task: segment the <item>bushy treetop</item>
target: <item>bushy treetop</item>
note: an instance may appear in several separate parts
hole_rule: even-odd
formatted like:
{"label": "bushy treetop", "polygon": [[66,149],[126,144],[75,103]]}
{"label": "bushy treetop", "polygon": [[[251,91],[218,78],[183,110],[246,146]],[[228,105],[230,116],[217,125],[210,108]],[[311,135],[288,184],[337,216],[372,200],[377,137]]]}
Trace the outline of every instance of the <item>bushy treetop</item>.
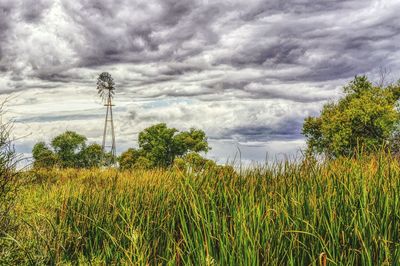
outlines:
{"label": "bushy treetop", "polygon": [[119,161],[121,168],[127,168],[142,167],[146,168],[155,167],[168,167],[172,165],[176,157],[180,157],[190,152],[207,152],[210,148],[208,145],[207,138],[204,131],[192,128],[188,131],[179,132],[176,128],[168,128],[165,123],[160,123],[147,128],[140,132],[138,140],[139,144],[139,150],[130,149],[120,155]]}
{"label": "bushy treetop", "polygon": [[307,117],[304,123],[302,132],[306,136],[309,151],[333,157],[342,156],[351,156],[358,148],[362,147],[364,151],[369,152],[381,146],[392,142],[396,131],[400,116],[396,107],[400,94],[400,85],[391,85],[383,88],[375,86],[368,80],[366,76],[357,76],[348,85],[343,88],[344,93],[344,97],[335,103],[329,103],[324,106],[319,117]]}

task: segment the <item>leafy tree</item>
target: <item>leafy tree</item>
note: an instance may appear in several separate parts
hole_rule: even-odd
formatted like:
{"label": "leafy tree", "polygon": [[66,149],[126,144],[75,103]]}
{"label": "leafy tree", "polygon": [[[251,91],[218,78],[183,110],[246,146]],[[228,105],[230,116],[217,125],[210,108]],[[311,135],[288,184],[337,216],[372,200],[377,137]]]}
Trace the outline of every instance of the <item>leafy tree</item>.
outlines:
{"label": "leafy tree", "polygon": [[343,89],[345,96],[336,103],[329,103],[324,106],[319,117],[309,117],[305,119],[302,132],[306,136],[309,151],[333,157],[342,156],[351,156],[358,147],[363,147],[366,152],[370,152],[381,145],[388,143],[396,130],[396,126],[400,118],[399,112],[394,108],[399,98],[400,84],[396,85],[391,85],[384,88],[373,86],[366,76],[357,76]]}
{"label": "leafy tree", "polygon": [[47,146],[46,143],[42,142],[37,143],[33,148],[32,152],[34,160],[34,167],[43,168],[48,168],[56,165],[60,167],[87,168],[98,167],[104,165],[111,165],[113,161],[113,156],[109,153],[104,153],[101,146],[97,144],[86,145],[86,137],[75,132],[71,131],[67,131],[55,137],[51,142],[51,147]]}
{"label": "leafy tree", "polygon": [[34,167],[39,168],[50,168],[56,165],[57,161],[57,157],[55,153],[43,142],[38,142],[40,143],[35,144],[33,148],[32,153],[34,160]]}
{"label": "leafy tree", "polygon": [[205,133],[201,130],[191,129],[187,132],[185,131],[178,133],[178,130],[174,128],[168,128],[165,123],[161,123],[152,126],[139,133],[139,151],[143,157],[147,159],[153,167],[166,167],[171,166],[176,156],[182,156],[189,152],[199,152],[203,151],[206,152],[210,149],[208,145]]}
{"label": "leafy tree", "polygon": [[179,155],[183,155],[187,153],[189,151],[195,152],[199,152],[203,151],[206,152],[210,149],[208,145],[207,139],[204,131],[192,128],[188,131],[185,131],[178,134],[173,138],[175,138],[175,142],[177,146],[177,151]]}
{"label": "leafy tree", "polygon": [[139,156],[137,160],[133,167],[133,168],[138,169],[150,169],[154,167],[154,162],[151,161],[147,158],[143,156]]}
{"label": "leafy tree", "polygon": [[104,157],[105,156],[101,146],[98,144],[91,144],[88,146],[83,148],[83,150],[78,154],[80,166],[86,168],[98,167],[102,164]]}
{"label": "leafy tree", "polygon": [[86,148],[86,142],[87,138],[84,136],[72,131],[67,131],[64,133],[59,135],[52,140],[51,145],[53,148],[59,159],[60,165],[62,167],[75,167],[79,164],[81,160],[80,156],[82,151]]}
{"label": "leafy tree", "polygon": [[174,140],[174,136],[177,131],[175,128],[168,128],[165,123],[161,123],[152,126],[139,133],[139,146],[143,151],[143,153],[147,159],[151,161],[154,166],[166,167],[172,164],[174,158],[177,152],[177,146]]}
{"label": "leafy tree", "polygon": [[119,164],[120,168],[124,170],[129,169],[133,169],[136,164],[137,163],[140,156],[140,152],[138,150],[131,148],[128,149],[128,150],[122,153],[118,159]]}
{"label": "leafy tree", "polygon": [[198,173],[204,170],[212,169],[217,167],[217,164],[212,160],[207,159],[203,157],[199,154],[195,152],[191,152],[180,158],[176,158],[174,161],[174,167],[175,167],[183,171],[184,170],[189,170],[189,169],[194,172]]}

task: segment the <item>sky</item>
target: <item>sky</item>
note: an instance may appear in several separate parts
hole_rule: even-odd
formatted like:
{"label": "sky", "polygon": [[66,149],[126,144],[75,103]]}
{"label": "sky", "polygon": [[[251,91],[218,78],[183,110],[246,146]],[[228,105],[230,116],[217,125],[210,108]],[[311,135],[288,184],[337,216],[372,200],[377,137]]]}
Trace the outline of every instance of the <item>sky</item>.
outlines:
{"label": "sky", "polygon": [[367,75],[376,82],[383,68],[394,81],[399,78],[400,54],[400,0],[350,0],[346,1],[276,0],[265,1],[253,0],[112,0],[0,0],[0,100],[7,99],[2,118],[14,120],[13,132],[17,151],[28,156],[34,144],[39,141],[47,141],[67,130],[73,130],[88,137],[88,143],[101,143],[105,110],[96,90],[96,79],[101,72],[110,72],[116,84],[116,90],[114,111],[117,152],[121,152],[130,147],[137,147],[137,136],[140,131],[153,124],[164,122],[169,126],[183,131],[193,127],[205,130],[212,150],[206,156],[222,163],[233,159],[245,162],[263,162],[272,158],[295,156],[306,146],[300,131],[305,117],[318,115],[323,105],[342,96],[341,88],[356,75]]}

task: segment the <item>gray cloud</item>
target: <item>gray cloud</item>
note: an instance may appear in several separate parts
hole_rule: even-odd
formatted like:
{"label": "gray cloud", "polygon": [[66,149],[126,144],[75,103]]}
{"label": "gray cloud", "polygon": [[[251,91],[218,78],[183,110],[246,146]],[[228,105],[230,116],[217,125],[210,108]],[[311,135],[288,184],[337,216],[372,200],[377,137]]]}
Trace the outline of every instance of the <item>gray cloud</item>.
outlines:
{"label": "gray cloud", "polygon": [[43,13],[47,11],[48,8],[51,8],[52,2],[51,0],[25,0],[19,2],[19,9],[21,18],[28,23],[39,23],[42,17]]}
{"label": "gray cloud", "polygon": [[277,125],[259,125],[239,126],[227,132],[222,138],[225,139],[237,136],[239,141],[250,141],[267,142],[273,140],[296,140],[301,138],[300,130],[302,123],[302,119],[291,119],[293,120],[286,119],[288,120],[283,120]]}
{"label": "gray cloud", "polygon": [[[120,106],[116,113],[120,124],[118,134],[123,146],[128,147],[137,132],[152,123],[165,122],[177,127],[197,126],[204,129],[217,145],[225,147],[222,140],[245,143],[271,143],[293,142],[299,145],[302,121],[307,115],[316,114],[324,102],[340,97],[340,87],[357,74],[369,74],[373,79],[380,66],[391,68],[396,80],[399,74],[400,2],[393,0],[384,1],[374,0],[323,1],[301,0],[290,1],[234,0],[215,1],[207,0],[154,0],[150,1],[110,0],[88,0],[76,1],[58,0],[22,1],[0,0],[0,95],[8,96],[18,93],[25,99],[17,99],[11,111],[23,127],[38,129],[41,122],[43,131],[57,132],[73,126],[91,136],[92,141],[100,140],[101,130],[96,131],[102,115],[100,101],[94,102],[96,77],[100,72],[109,71],[115,79],[118,90],[115,101]],[[72,116],[64,110],[74,108]],[[39,134],[33,133],[31,139],[38,139]],[[86,103],[93,105],[89,112]],[[260,144],[259,147],[275,148]],[[92,113],[96,105],[100,108]],[[26,110],[37,110],[32,114]]]}
{"label": "gray cloud", "polygon": [[[3,54],[3,40],[7,37],[7,33],[9,29],[11,22],[11,16],[13,11],[15,7],[15,3],[14,2],[10,0],[11,1],[1,1],[0,4],[0,63],[4,55]],[[5,71],[6,67],[0,64],[0,71]]]}
{"label": "gray cloud", "polygon": [[212,18],[218,14],[218,10],[203,6],[195,1],[178,1],[174,0],[149,2],[139,1],[135,3],[122,1],[81,1],[77,2],[63,1],[63,6],[66,12],[78,26],[83,28],[83,36],[86,42],[84,46],[76,47],[80,56],[80,65],[88,67],[103,64],[126,62],[151,62],[169,59],[181,59],[201,52],[200,47],[192,49],[186,49],[181,46],[185,41],[196,39],[203,39],[207,41],[218,40],[218,35],[213,33],[208,24],[213,22]]}

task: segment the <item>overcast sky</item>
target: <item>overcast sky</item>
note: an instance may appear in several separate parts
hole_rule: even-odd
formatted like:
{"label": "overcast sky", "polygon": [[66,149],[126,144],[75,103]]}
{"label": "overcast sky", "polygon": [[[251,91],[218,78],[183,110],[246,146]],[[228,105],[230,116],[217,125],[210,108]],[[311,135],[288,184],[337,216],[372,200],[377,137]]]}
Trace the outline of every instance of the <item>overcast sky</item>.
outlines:
{"label": "overcast sky", "polygon": [[352,0],[346,1],[268,0],[200,0],[196,1],[174,0],[79,0],[0,0],[0,98],[10,97],[6,117],[15,119],[14,134],[19,138],[17,148],[19,152],[29,153],[34,143],[41,140],[48,140],[66,130],[73,130],[87,136],[90,142],[101,142],[105,109],[96,93],[96,78],[102,71],[110,72],[116,83],[115,110],[117,150],[121,152],[129,147],[137,147],[137,133],[150,125],[161,122],[182,130],[194,127],[202,129],[207,133],[212,149],[208,156],[222,162],[228,158],[233,159],[239,147],[243,161],[264,161],[267,154],[271,157],[295,153],[305,145],[300,129],[305,116],[318,114],[323,104],[341,97],[341,86],[359,74],[366,74],[375,80],[380,68],[391,69],[391,78],[399,79],[400,53],[400,0]]}

